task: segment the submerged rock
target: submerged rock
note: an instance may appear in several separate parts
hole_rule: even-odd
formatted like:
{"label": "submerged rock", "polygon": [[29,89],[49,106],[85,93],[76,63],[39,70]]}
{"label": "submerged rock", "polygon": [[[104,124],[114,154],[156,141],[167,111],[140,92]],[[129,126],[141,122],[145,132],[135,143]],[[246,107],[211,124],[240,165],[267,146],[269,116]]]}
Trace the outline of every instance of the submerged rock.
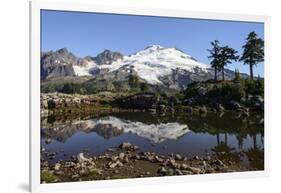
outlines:
{"label": "submerged rock", "polygon": [[128,151],[134,151],[138,149],[138,146],[135,146],[128,142],[125,142],[119,145],[119,147],[120,149]]}

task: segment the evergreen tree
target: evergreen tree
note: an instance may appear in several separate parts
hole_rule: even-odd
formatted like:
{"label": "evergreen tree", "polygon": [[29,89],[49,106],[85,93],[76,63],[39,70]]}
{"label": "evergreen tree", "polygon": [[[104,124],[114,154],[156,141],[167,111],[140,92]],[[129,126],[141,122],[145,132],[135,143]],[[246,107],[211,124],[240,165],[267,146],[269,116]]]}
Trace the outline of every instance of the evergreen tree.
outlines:
{"label": "evergreen tree", "polygon": [[238,69],[235,69],[235,75],[234,82],[239,83],[241,79],[241,77],[240,73]]}
{"label": "evergreen tree", "polygon": [[252,81],[253,79],[253,66],[258,64],[259,63],[264,61],[264,41],[262,38],[258,38],[257,34],[254,32],[250,32],[248,35],[247,39],[246,37],[246,42],[244,46],[243,47],[244,50],[242,55],[239,60],[245,62],[243,63],[249,65],[250,69],[250,77]]}
{"label": "evergreen tree", "polygon": [[224,67],[228,64],[232,63],[233,60],[236,61],[239,59],[239,56],[235,55],[237,54],[237,51],[232,48],[229,47],[229,46],[225,46],[220,48],[220,51],[218,55],[219,67],[221,69],[222,73],[222,80],[225,80],[224,71]]}
{"label": "evergreen tree", "polygon": [[214,69],[214,80],[216,83],[217,79],[217,72],[220,70],[219,57],[218,58],[220,51],[221,47],[219,46],[219,42],[218,40],[214,40],[214,41],[210,43],[212,47],[211,51],[209,48],[208,50],[210,54],[211,55],[207,57],[212,60],[211,61],[210,63],[211,65]]}

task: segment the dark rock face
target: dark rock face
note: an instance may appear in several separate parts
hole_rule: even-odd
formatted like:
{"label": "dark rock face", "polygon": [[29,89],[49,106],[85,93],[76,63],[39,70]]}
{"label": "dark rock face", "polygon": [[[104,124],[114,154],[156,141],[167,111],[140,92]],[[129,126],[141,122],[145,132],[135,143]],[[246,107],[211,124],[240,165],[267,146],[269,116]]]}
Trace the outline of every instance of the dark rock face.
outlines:
{"label": "dark rock face", "polygon": [[58,50],[55,52],[52,51],[48,52],[43,52],[41,55],[41,79],[45,79],[63,76],[73,76],[75,75],[74,70],[72,66],[73,64],[77,64],[80,60],[65,48],[62,49]]}
{"label": "dark rock face", "polygon": [[124,108],[133,109],[155,109],[158,103],[158,98],[153,94],[137,94],[132,96],[131,96],[117,100],[116,103],[119,105]]}
{"label": "dark rock face", "polygon": [[[73,68],[73,66],[82,66],[80,67],[86,66],[88,62],[94,62],[98,64],[98,65],[102,65],[103,64],[108,65],[117,60],[122,59],[123,59],[123,55],[121,53],[117,52],[113,52],[109,50],[106,50],[99,54],[95,57],[87,56],[85,58],[81,58],[77,57],[66,49],[67,48],[63,48],[56,51],[42,52],[41,55],[41,80],[59,77],[71,76],[75,76],[75,72]],[[102,72],[93,70],[94,71],[90,72],[93,75],[102,74]]]}
{"label": "dark rock face", "polygon": [[111,63],[120,59],[123,59],[123,55],[121,53],[117,52],[113,52],[109,50],[104,50],[103,52],[99,54],[95,57],[93,59],[97,64],[101,65],[103,64],[110,65]]}

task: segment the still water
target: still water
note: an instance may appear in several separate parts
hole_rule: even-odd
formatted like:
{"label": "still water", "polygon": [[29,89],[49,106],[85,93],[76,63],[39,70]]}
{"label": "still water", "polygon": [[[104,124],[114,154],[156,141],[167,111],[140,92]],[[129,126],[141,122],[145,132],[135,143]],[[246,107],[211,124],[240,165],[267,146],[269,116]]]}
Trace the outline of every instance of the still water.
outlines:
{"label": "still water", "polygon": [[[129,142],[140,147],[140,151],[148,151],[155,152],[162,155],[168,155],[178,153],[189,158],[196,156],[215,155],[224,160],[238,162],[249,167],[257,169],[263,169],[264,161],[264,144],[263,137],[264,130],[263,115],[252,113],[250,117],[242,117],[238,114],[230,112],[222,114],[215,114],[209,113],[205,116],[193,115],[186,115],[162,116],[149,113],[117,113],[99,117],[79,117],[70,119],[56,120],[52,117],[41,120],[41,147],[53,152],[59,152],[53,162],[61,160],[69,160],[71,155],[76,155],[81,152],[86,152],[90,155],[100,155],[106,152],[110,148],[115,148],[123,142]],[[46,139],[51,139],[49,144],[45,143]]]}

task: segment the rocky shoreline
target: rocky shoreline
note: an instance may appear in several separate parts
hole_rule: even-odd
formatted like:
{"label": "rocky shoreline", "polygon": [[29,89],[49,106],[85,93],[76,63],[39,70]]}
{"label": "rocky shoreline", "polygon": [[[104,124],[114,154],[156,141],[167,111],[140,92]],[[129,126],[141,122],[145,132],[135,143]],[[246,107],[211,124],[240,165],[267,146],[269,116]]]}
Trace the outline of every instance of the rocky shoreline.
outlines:
{"label": "rocky shoreline", "polygon": [[80,114],[87,115],[98,115],[119,112],[148,112],[162,114],[169,114],[180,113],[205,115],[209,112],[216,113],[223,113],[229,111],[234,111],[245,117],[249,116],[252,109],[245,107],[239,103],[234,101],[230,101],[230,107],[226,107],[219,103],[214,106],[200,105],[197,104],[193,105],[184,105],[180,104],[175,97],[168,97],[167,101],[165,102],[159,97],[152,93],[137,93],[139,94],[117,93],[104,92],[99,94],[89,95],[72,94],[54,93],[41,93],[41,117],[56,116],[67,116]]}
{"label": "rocky shoreline", "polygon": [[138,147],[126,142],[113,149],[108,149],[108,152],[99,156],[88,156],[82,152],[74,156],[68,161],[60,161],[50,165],[49,160],[55,159],[56,153],[48,151],[44,149],[41,150],[41,183],[69,182],[74,181],[108,180],[113,179],[119,179],[163,176],[188,175],[218,173],[232,172],[245,171],[249,171],[249,168],[230,161],[223,161],[214,156],[207,155],[202,157],[196,156],[192,158],[188,158],[178,154],[173,154],[168,156],[158,155],[153,152],[145,152],[139,151]]}

